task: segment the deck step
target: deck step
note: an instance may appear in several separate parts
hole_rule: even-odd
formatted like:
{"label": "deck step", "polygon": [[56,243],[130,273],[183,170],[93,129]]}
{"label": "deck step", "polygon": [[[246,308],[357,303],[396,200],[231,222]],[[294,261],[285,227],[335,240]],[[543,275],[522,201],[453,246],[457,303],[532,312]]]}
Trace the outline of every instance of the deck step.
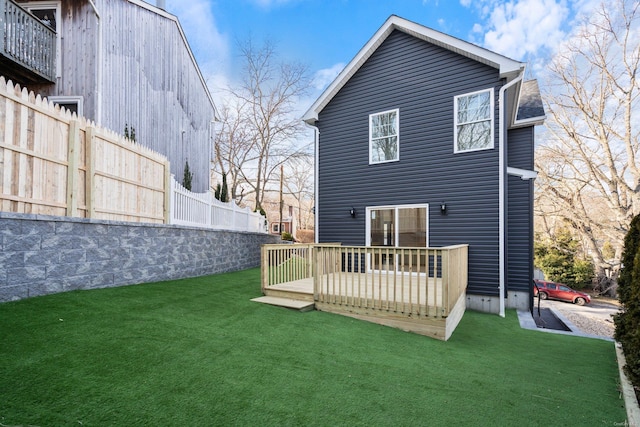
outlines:
{"label": "deck step", "polygon": [[314,309],[314,302],[296,300],[287,298],[276,297],[270,296],[264,296],[256,298],[250,300],[253,301],[267,304],[289,308],[301,311],[302,312],[310,311]]}

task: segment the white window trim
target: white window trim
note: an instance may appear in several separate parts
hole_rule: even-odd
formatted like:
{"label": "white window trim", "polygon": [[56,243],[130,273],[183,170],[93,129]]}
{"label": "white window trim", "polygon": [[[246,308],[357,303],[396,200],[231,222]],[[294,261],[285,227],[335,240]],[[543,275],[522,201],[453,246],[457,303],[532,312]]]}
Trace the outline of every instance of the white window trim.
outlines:
{"label": "white window trim", "polygon": [[279,233],[280,231],[279,223],[273,223],[272,226],[272,233]]}
{"label": "white window trim", "polygon": [[[426,208],[426,247],[429,247],[429,222],[430,218],[429,211],[429,203],[422,203],[420,204],[387,205],[366,207],[366,225],[365,229],[366,237],[365,241],[367,246],[371,246],[371,210],[395,209],[397,218],[398,209],[417,208]],[[399,239],[399,227],[396,226],[394,238],[396,243]],[[398,247],[395,244],[394,247]]]}
{"label": "white window trim", "polygon": [[[399,161],[400,157],[400,141],[399,122],[400,116],[399,112],[399,108],[389,110],[373,113],[369,115],[369,165],[380,164]],[[396,158],[391,160],[377,161],[373,162],[372,137],[372,117],[383,114],[391,113],[396,112],[396,126],[397,150],[397,154]]]}
{"label": "white window trim", "polygon": [[[454,137],[453,141],[454,145],[454,153],[464,153],[478,151],[489,150],[495,148],[494,134],[495,118],[495,114],[494,88],[490,88],[454,96]],[[490,92],[490,130],[491,134],[490,136],[491,144],[486,147],[462,150],[458,149],[458,98],[461,98],[485,92]]]}
{"label": "white window trim", "polygon": [[62,67],[61,62],[61,39],[62,29],[61,6],[61,0],[55,1],[34,1],[26,3],[22,2],[18,4],[23,8],[29,11],[33,10],[52,9],[56,9],[56,77],[61,78],[61,71]]}
{"label": "white window trim", "polygon": [[47,100],[56,104],[72,103],[76,103],[78,107],[77,109],[78,111],[77,113],[78,117],[84,116],[83,100],[83,96],[48,96]]}

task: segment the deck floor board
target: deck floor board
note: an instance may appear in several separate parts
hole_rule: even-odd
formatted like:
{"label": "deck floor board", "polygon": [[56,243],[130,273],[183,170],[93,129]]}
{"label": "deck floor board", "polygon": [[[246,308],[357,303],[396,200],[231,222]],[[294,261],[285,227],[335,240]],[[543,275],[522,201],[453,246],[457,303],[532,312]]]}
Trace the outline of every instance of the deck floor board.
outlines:
{"label": "deck floor board", "polygon": [[[321,294],[348,297],[367,298],[377,300],[390,300],[398,303],[415,304],[434,306],[442,306],[443,298],[441,279],[429,278],[427,287],[427,278],[423,276],[419,278],[420,294],[414,289],[410,291],[408,275],[403,278],[399,275],[395,277],[395,282],[385,279],[389,276],[372,273],[334,273],[321,276]],[[298,280],[270,286],[269,289],[314,295],[314,278],[306,278]],[[415,285],[417,279],[413,277],[411,283]],[[428,298],[425,305],[425,290]]]}

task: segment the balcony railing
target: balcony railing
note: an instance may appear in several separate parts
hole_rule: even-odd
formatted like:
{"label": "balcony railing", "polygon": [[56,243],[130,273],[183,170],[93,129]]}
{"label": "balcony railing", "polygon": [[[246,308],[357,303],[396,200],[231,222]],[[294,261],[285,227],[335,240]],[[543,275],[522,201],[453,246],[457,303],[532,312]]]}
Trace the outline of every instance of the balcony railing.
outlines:
{"label": "balcony railing", "polygon": [[0,0],[0,54],[32,73],[43,79],[53,82],[56,76],[56,32],[27,11],[11,0]]}

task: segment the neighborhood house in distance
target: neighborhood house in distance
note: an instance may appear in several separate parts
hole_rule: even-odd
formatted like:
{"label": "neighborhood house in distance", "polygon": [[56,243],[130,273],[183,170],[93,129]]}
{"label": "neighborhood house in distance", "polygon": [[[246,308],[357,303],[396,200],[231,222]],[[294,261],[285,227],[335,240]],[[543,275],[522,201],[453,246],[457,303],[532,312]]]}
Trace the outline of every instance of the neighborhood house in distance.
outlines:
{"label": "neighborhood house in distance", "polygon": [[6,9],[1,11],[5,19],[2,26],[5,42],[0,54],[0,74],[59,105],[120,134],[135,133],[135,141],[169,158],[172,173],[181,182],[186,161],[193,175],[193,192],[208,191],[215,113],[215,106],[177,18],[162,9],[163,1],[158,2],[158,7],[140,0],[92,0],[19,1],[7,0],[0,3]]}
{"label": "neighborhood house in distance", "polygon": [[304,115],[304,121],[316,128],[316,242],[340,242],[344,245],[413,247],[440,247],[468,243],[468,267],[467,308],[503,314],[506,306],[529,310],[532,302],[533,244],[534,127],[543,123],[545,115],[536,81],[524,81],[525,64],[396,16],[391,16]]}

